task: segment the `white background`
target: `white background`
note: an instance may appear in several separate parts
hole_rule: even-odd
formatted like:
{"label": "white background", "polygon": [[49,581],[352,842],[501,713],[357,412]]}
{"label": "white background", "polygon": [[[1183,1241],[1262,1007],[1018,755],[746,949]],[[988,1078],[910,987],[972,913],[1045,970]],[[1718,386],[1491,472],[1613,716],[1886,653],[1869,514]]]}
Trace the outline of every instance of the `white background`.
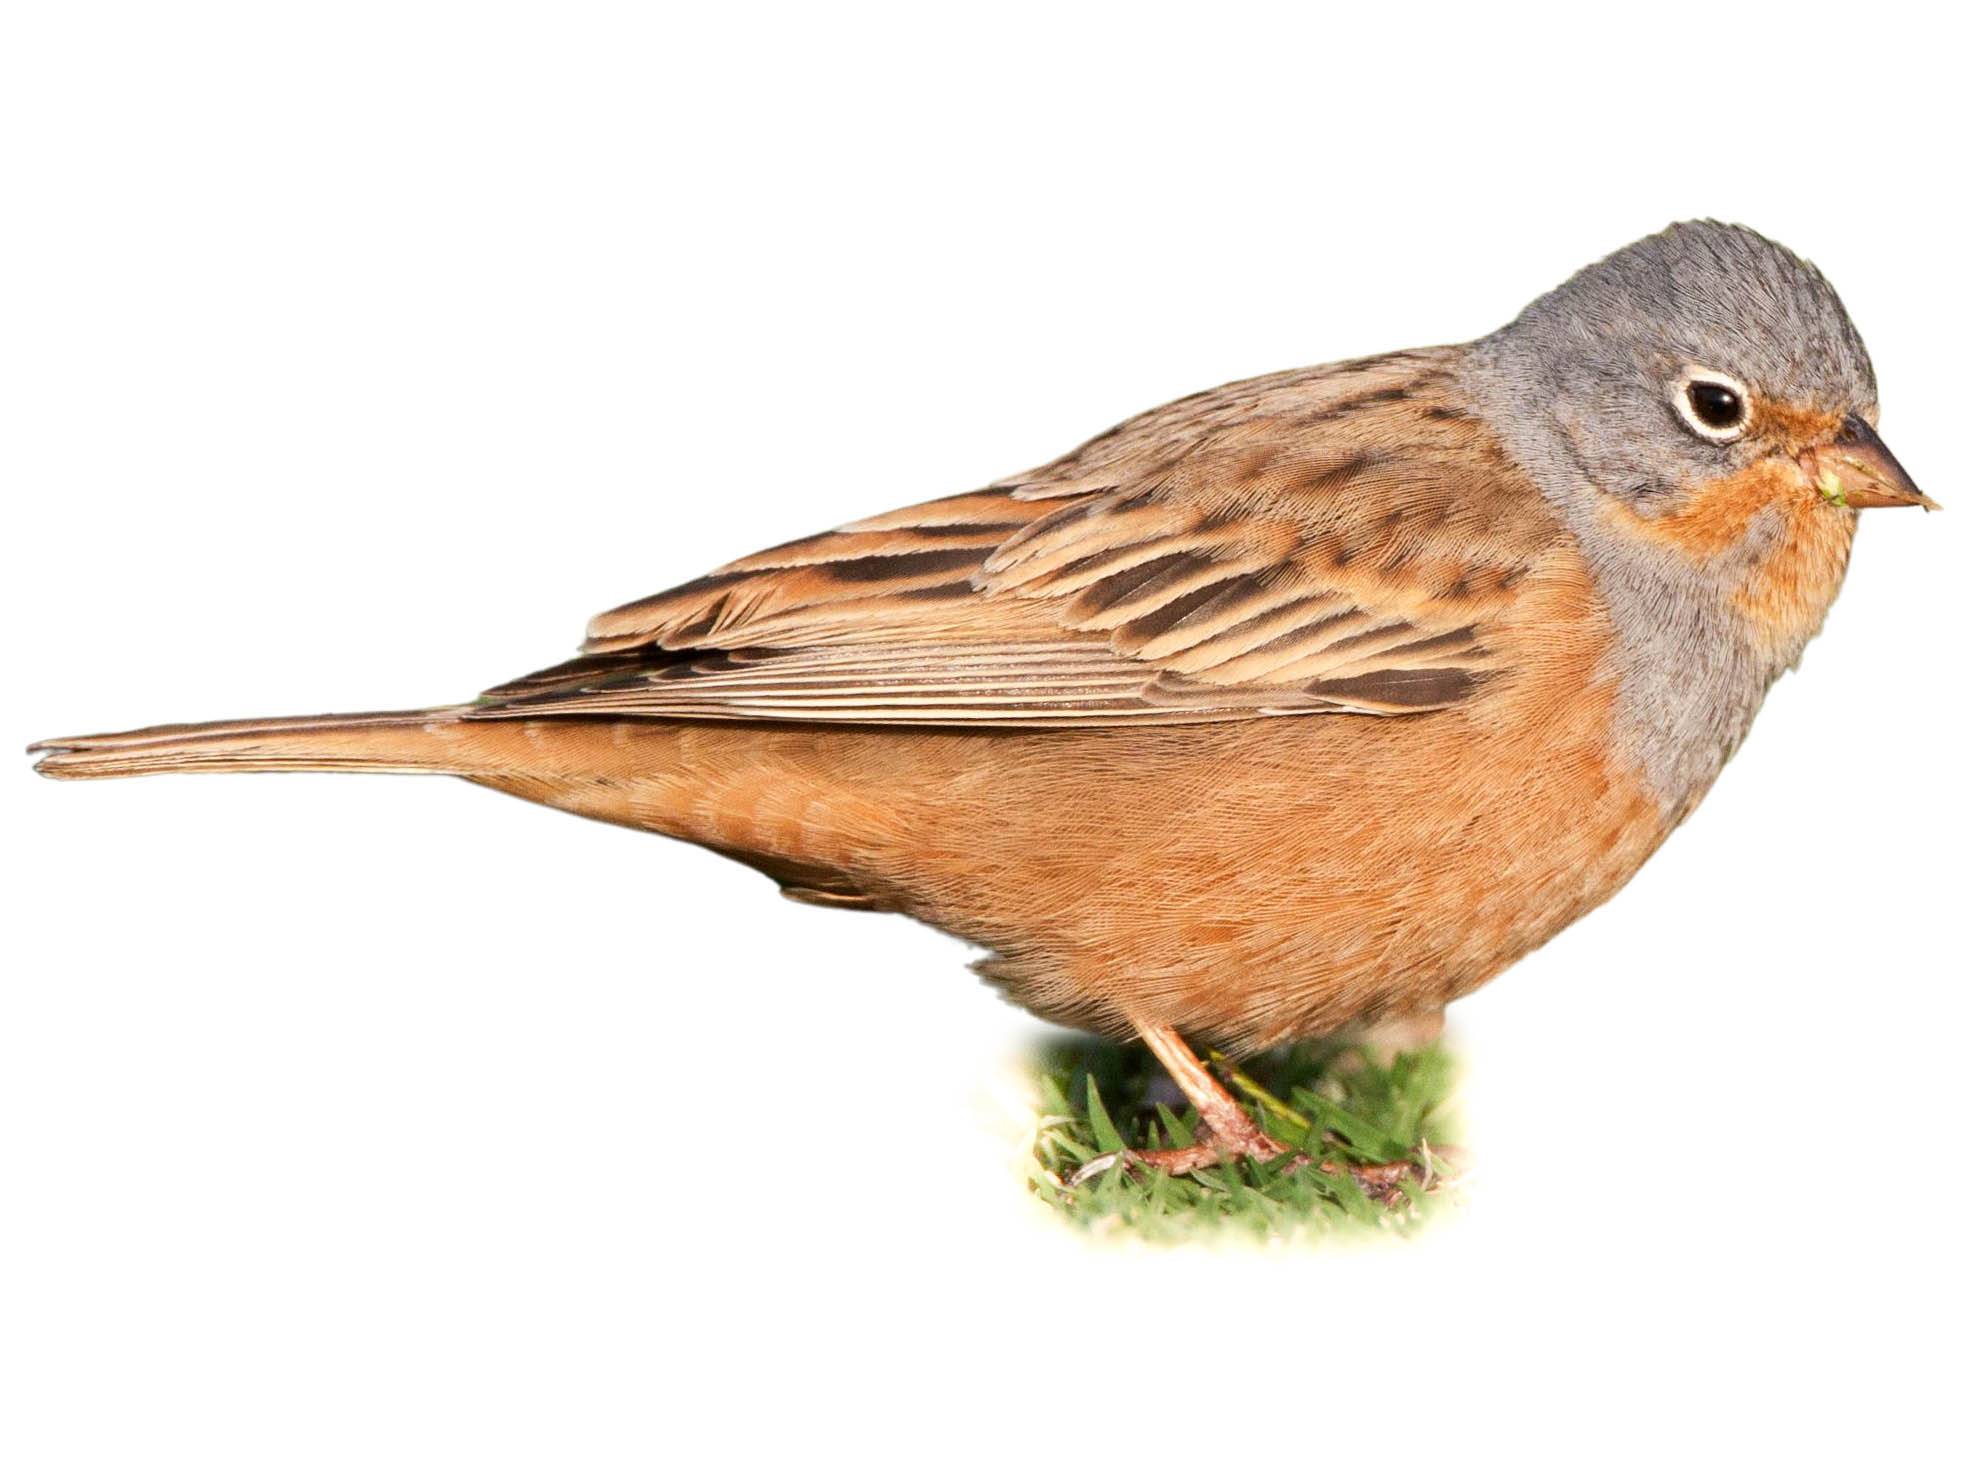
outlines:
{"label": "white background", "polygon": [[[582,1470],[728,1467],[770,1457],[1045,1468],[1092,1459],[1166,1467],[1190,1439],[1239,1466],[1492,1455],[1517,1467],[1944,1463],[1961,1371],[1961,520],[1869,513],[1843,600],[1707,805],[1622,896],[1453,1012],[1482,1172],[1459,1225],[1379,1252],[1126,1253],[1057,1232],[1019,1192],[1003,1066],[1034,1026],[964,974],[962,947],[903,921],[789,907],[756,875],[697,852],[437,780],[292,777],[52,786],[18,762],[0,778],[9,873],[0,1058],[0,1463],[11,1471]],[[1940,501],[1962,500],[1957,51],[1887,7],[1673,7],[1465,21],[1208,10],[895,10],[10,6],[0,56],[7,741],[159,721],[448,701],[567,653],[587,615],[753,548],[1031,465],[1132,411],[1232,376],[1485,332],[1574,268],[1679,216],[1739,218],[1813,256],[1837,283],[1879,362],[1886,438]]]}

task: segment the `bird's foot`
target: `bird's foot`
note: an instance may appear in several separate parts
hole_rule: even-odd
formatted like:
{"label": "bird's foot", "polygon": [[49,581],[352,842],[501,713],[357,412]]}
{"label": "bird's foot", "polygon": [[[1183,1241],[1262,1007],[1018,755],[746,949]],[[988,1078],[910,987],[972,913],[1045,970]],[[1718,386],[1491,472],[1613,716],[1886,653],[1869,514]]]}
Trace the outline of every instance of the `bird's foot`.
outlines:
{"label": "bird's foot", "polygon": [[1246,1132],[1221,1137],[1207,1131],[1192,1145],[1150,1150],[1123,1149],[1095,1157],[1080,1167],[1067,1182],[1075,1188],[1114,1168],[1158,1169],[1174,1176],[1219,1166],[1245,1158],[1266,1162],[1288,1157],[1282,1168],[1287,1174],[1309,1167],[1329,1175],[1347,1173],[1368,1198],[1385,1205],[1409,1193],[1424,1194],[1457,1180],[1439,1150],[1424,1153],[1420,1160],[1405,1159],[1384,1163],[1351,1163],[1314,1157],[1262,1132],[1252,1124]]}
{"label": "bird's foot", "polygon": [[1264,1162],[1296,1151],[1260,1129],[1241,1113],[1221,1131],[1205,1126],[1192,1145],[1148,1150],[1121,1149],[1092,1158],[1074,1173],[1067,1186],[1078,1186],[1117,1166],[1155,1168],[1176,1175],[1216,1166],[1246,1157]]}
{"label": "bird's foot", "polygon": [[[1156,1168],[1176,1176],[1246,1158],[1267,1162],[1288,1157],[1282,1171],[1293,1172],[1309,1167],[1326,1174],[1348,1173],[1369,1199],[1390,1204],[1397,1195],[1424,1194],[1443,1184],[1439,1154],[1423,1144],[1419,1158],[1373,1164],[1337,1162],[1295,1148],[1262,1130],[1170,1026],[1140,1023],[1139,1035],[1195,1107],[1199,1118],[1196,1140],[1190,1145],[1148,1150],[1121,1149],[1100,1154],[1083,1164],[1069,1179],[1067,1187],[1078,1187],[1115,1168]],[[1420,1026],[1438,1032],[1439,1012]]]}
{"label": "bird's foot", "polygon": [[1333,1173],[1346,1170],[1368,1198],[1382,1204],[1390,1203],[1396,1196],[1405,1192],[1409,1183],[1417,1181],[1423,1185],[1420,1191],[1427,1192],[1427,1176],[1422,1165],[1409,1160],[1400,1160],[1395,1162],[1370,1164],[1324,1162],[1319,1165],[1322,1172]]}
{"label": "bird's foot", "polygon": [[1317,1166],[1325,1173],[1348,1172],[1367,1197],[1383,1204],[1390,1204],[1398,1197],[1412,1198],[1459,1187],[1467,1178],[1461,1154],[1455,1149],[1432,1146],[1423,1140],[1417,1157],[1382,1163],[1339,1163],[1325,1160]]}

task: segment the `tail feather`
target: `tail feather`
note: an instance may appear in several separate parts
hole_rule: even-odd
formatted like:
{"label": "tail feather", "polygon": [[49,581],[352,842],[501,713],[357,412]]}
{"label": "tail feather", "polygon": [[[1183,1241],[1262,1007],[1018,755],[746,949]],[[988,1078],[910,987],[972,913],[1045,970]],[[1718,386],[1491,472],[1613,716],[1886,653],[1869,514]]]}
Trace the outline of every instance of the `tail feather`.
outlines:
{"label": "tail feather", "polygon": [[447,707],[408,711],[252,719],[204,724],[159,726],[125,732],[52,739],[32,744],[37,771],[57,779],[89,779],[190,771],[276,772],[281,771],[348,771],[467,774],[475,771],[473,730],[477,725],[458,720],[465,708]]}

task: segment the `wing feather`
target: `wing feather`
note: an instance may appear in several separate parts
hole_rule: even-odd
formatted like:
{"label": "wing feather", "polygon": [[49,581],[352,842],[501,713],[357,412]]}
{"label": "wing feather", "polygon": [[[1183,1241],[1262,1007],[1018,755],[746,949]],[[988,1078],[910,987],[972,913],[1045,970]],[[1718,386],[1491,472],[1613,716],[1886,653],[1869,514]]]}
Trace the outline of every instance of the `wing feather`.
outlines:
{"label": "wing feather", "polygon": [[488,691],[474,714],[996,726],[1191,722],[1332,711],[1394,715],[1456,704],[1512,664],[1514,592],[1553,539],[1553,523],[1539,496],[1454,399],[1452,350],[1432,350],[1248,380],[1149,411],[1050,464],[992,487],[880,515],[741,558],[697,580],[596,617],[581,658]]}

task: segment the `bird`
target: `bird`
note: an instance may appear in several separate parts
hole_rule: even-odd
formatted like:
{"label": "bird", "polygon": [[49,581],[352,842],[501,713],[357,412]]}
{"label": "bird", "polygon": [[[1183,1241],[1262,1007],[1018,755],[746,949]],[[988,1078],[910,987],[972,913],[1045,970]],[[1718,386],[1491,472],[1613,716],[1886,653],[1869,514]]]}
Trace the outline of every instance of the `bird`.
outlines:
{"label": "bird", "polygon": [[596,819],[684,840],[756,868],[801,903],[904,913],[979,946],[982,976],[1042,1020],[1144,1042],[1197,1109],[1195,1142],[1130,1156],[1174,1172],[1287,1150],[1238,1106],[1195,1047],[1239,1055],[1346,1031],[1420,1041],[1439,1029],[1443,1010],[1615,894],[1704,796],[1840,591],[1861,508],[1933,506],[1879,438],[1876,377],[1864,343],[1823,273],[1750,228],[1703,220],[1673,224],[1584,268],[1487,337],[1247,378],[1146,411],[1031,471],[775,546],[594,618],[579,656],[459,703],[416,710],[230,721],[48,740],[29,749],[50,778],[293,770],[442,774]]}

